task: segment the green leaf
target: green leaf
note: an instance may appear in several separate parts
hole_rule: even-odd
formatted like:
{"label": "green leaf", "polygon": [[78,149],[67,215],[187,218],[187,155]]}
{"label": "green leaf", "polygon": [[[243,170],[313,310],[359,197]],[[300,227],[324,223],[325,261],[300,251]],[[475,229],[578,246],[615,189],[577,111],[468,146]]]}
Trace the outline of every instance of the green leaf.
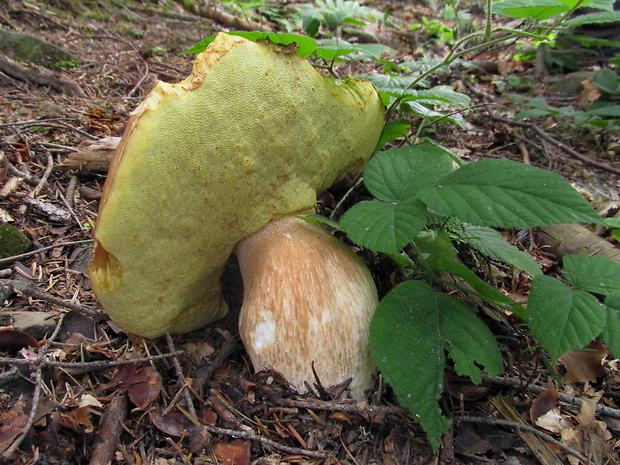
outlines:
{"label": "green leaf", "polygon": [[568,183],[558,174],[521,163],[500,159],[490,159],[470,163],[444,177],[435,188],[429,188],[422,192],[420,198],[432,209],[449,216],[453,216],[473,225],[495,227],[517,227],[528,228],[554,224],[602,222],[600,218],[592,206]]}
{"label": "green leaf", "polygon": [[359,44],[351,43],[342,39],[326,39],[318,42],[318,47],[316,51],[316,55],[321,58],[330,61],[339,56],[343,56],[353,53],[358,52],[376,60],[380,59],[382,54],[393,51],[390,47],[379,44]]}
{"label": "green leaf", "polygon": [[467,106],[470,102],[469,96],[455,91],[450,86],[436,86],[427,90],[416,90],[405,88],[397,89],[383,88],[379,88],[380,91],[385,92],[394,97],[403,97],[403,102],[408,102],[415,101],[419,103],[438,105],[444,105]]}
{"label": "green leaf", "polygon": [[352,241],[359,245],[376,252],[391,253],[397,253],[419,233],[424,226],[426,217],[426,207],[420,202],[414,199],[410,199],[399,203],[391,203],[375,200],[358,203],[348,210],[341,218],[342,229],[346,232]]}
{"label": "green leaf", "polygon": [[[316,51],[317,47],[316,41],[308,37],[294,34],[284,33],[252,32],[238,31],[234,31],[227,34],[240,36],[255,42],[260,40],[267,39],[274,43],[286,46],[296,42],[297,46],[296,53],[304,57],[308,57]],[[203,52],[215,38],[216,34],[200,42],[181,54],[198,53]]]}
{"label": "green leaf", "polygon": [[466,282],[477,294],[481,298],[487,301],[500,305],[514,304],[513,300],[502,293],[497,289],[481,279],[471,270],[463,264],[456,261],[458,255],[451,242],[449,235],[445,232],[424,231],[415,238],[415,245],[420,255],[418,260],[426,262],[427,266],[458,276]]}
{"label": "green leaf", "polygon": [[386,90],[403,89],[408,87],[414,82],[415,78],[407,76],[398,76],[375,73],[365,73],[354,76],[357,78],[367,80],[373,83],[380,90]]}
{"label": "green leaf", "polygon": [[606,297],[604,306],[607,313],[606,323],[601,334],[601,339],[603,342],[612,353],[615,358],[620,358],[620,292]]}
{"label": "green leaf", "polygon": [[596,12],[582,15],[578,15],[565,21],[562,25],[568,27],[576,27],[584,25],[595,24],[615,23],[620,21],[620,11],[612,11],[602,12]]}
{"label": "green leaf", "polygon": [[506,241],[499,232],[491,228],[469,225],[465,225],[463,231],[459,234],[460,240],[468,244],[483,254],[493,259],[507,263],[522,271],[524,271],[532,276],[536,276],[542,273],[540,265],[533,260],[531,255],[519,249]]}
{"label": "green leaf", "polygon": [[501,358],[493,336],[485,325],[478,320],[463,303],[442,293],[437,293],[428,285],[420,281],[405,281],[389,293],[380,303],[371,324],[370,331],[371,351],[384,377],[397,394],[400,404],[410,410],[413,415],[419,419],[435,450],[440,446],[439,436],[449,429],[449,423],[437,406],[437,401],[443,390],[443,374],[446,364],[444,349],[449,348],[451,357],[455,359],[458,371],[480,381],[480,367],[475,364],[483,365],[490,374],[498,374],[501,370]]}
{"label": "green leaf", "polygon": [[566,280],[577,289],[598,294],[608,295],[620,292],[620,264],[602,256],[585,256],[569,255],[564,257],[563,262],[563,269]]}
{"label": "green leaf", "polygon": [[439,147],[430,145],[419,145],[392,149],[379,153],[369,161],[364,171],[364,183],[370,192],[379,199],[387,201],[398,201],[408,198],[416,197],[420,191],[435,185],[439,179],[452,171],[454,165],[449,152]]}
{"label": "green leaf", "polygon": [[382,133],[376,147],[376,151],[377,150],[381,149],[384,145],[397,139],[402,137],[406,137],[409,133],[411,127],[411,123],[407,120],[398,120],[396,121],[391,121],[385,124],[383,128]]}
{"label": "green leaf", "polygon": [[534,335],[549,353],[554,362],[567,351],[582,348],[600,334],[605,323],[606,314],[603,308],[596,298],[589,293],[579,290],[572,290],[557,279],[547,276],[538,276],[532,281],[528,305],[528,325]]}
{"label": "green leaf", "polygon": [[[502,0],[494,3],[492,7],[493,13],[509,17],[526,18],[542,20],[568,11],[572,8],[577,5],[580,0],[563,0],[559,1],[553,0]],[[581,2],[582,7],[593,0],[586,0]]]}

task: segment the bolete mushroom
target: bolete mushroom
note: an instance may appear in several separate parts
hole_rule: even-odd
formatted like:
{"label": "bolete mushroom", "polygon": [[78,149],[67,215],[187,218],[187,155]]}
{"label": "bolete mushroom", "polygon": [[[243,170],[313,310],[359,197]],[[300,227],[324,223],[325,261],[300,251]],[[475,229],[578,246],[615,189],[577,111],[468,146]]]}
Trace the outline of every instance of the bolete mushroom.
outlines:
{"label": "bolete mushroom", "polygon": [[305,383],[313,382],[313,366],[321,385],[330,386],[352,379],[348,387],[352,396],[357,399],[363,398],[364,391],[372,385],[375,366],[370,354],[368,328],[378,302],[377,292],[371,274],[365,265],[351,250],[324,229],[297,218],[288,216],[272,221],[255,233],[240,241],[235,250],[238,258],[244,286],[244,295],[239,324],[240,335],[256,371],[267,368],[278,370],[298,391],[306,391]]}
{"label": "bolete mushroom", "polygon": [[279,216],[314,212],[317,194],[347,173],[362,167],[372,153],[382,130],[384,108],[373,84],[352,78],[339,80],[319,74],[304,58],[269,42],[254,42],[238,36],[220,33],[205,51],[197,56],[190,77],[176,84],[159,82],[133,113],[113,159],[103,191],[96,228],[93,258],[89,266],[92,289],[110,317],[126,331],[154,338],[168,332],[189,332],[223,316],[228,310],[221,293],[220,276],[236,244]]}

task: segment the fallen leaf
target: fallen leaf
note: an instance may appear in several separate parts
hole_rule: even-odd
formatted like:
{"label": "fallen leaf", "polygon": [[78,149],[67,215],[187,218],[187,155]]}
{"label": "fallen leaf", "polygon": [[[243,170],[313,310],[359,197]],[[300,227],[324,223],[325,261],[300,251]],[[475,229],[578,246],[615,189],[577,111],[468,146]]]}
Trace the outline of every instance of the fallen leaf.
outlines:
{"label": "fallen leaf", "polygon": [[149,410],[149,416],[153,424],[160,430],[168,435],[178,437],[185,436],[188,430],[192,429],[193,425],[185,415],[175,410],[163,415],[160,407],[158,406]]}
{"label": "fallen leaf", "polygon": [[250,442],[236,439],[229,443],[221,442],[214,445],[214,453],[218,460],[218,463],[225,465],[249,465],[250,461]]}
{"label": "fallen leaf", "polygon": [[467,401],[472,401],[477,400],[485,396],[488,392],[488,388],[474,384],[469,377],[453,375],[454,374],[446,374],[445,379],[447,390],[453,397]]}
{"label": "fallen leaf", "polygon": [[573,350],[566,353],[560,358],[560,362],[564,365],[567,371],[563,378],[566,383],[583,382],[590,382],[595,383],[597,379],[606,375],[605,369],[602,365],[602,361],[607,355],[607,349],[600,341],[593,341],[581,350]]}
{"label": "fallen leaf", "polygon": [[557,405],[558,393],[554,390],[550,389],[542,392],[531,405],[530,412],[530,418],[533,423],[539,427],[551,433],[558,434],[565,429],[570,429],[573,425],[566,417],[562,415],[560,410]]}
{"label": "fallen leaf", "polygon": [[9,329],[0,328],[0,351],[16,352],[23,348],[30,347],[39,347],[38,341],[33,337],[27,333],[22,331],[9,328]]}

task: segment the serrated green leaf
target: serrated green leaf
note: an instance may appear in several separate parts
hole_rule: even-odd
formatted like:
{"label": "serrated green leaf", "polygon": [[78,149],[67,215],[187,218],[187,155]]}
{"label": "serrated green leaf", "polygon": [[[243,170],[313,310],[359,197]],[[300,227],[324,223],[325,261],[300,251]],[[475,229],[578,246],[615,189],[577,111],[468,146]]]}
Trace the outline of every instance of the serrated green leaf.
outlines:
{"label": "serrated green leaf", "polygon": [[411,127],[411,123],[407,120],[399,120],[397,121],[391,121],[385,124],[383,128],[382,133],[376,147],[376,151],[377,150],[381,149],[384,145],[397,139],[402,137],[406,137],[409,133]]}
{"label": "serrated green leaf", "polygon": [[382,54],[392,51],[390,47],[379,44],[356,44],[340,39],[327,39],[318,42],[318,47],[316,51],[316,55],[321,58],[330,61],[337,57],[346,55],[358,52],[374,59],[379,59]]}
{"label": "serrated green leaf", "polygon": [[354,243],[377,252],[396,254],[419,233],[424,226],[426,217],[426,207],[414,198],[398,203],[390,203],[377,200],[367,201],[356,204],[343,215],[341,219],[342,228]]}
{"label": "serrated green leaf", "polygon": [[440,180],[438,187],[426,189],[419,197],[432,209],[449,216],[454,216],[467,223],[480,226],[499,227],[517,227],[528,228],[554,224],[581,223],[600,223],[601,219],[592,206],[568,183],[558,174],[528,165],[503,159],[490,159],[470,163],[449,174]]}
{"label": "serrated green leaf", "polygon": [[389,293],[380,303],[371,324],[370,331],[371,351],[384,377],[397,394],[400,403],[419,419],[435,450],[439,445],[439,436],[448,430],[449,423],[437,406],[437,400],[443,390],[443,374],[445,367],[445,346],[451,349],[460,372],[480,380],[480,369],[476,364],[484,365],[489,373],[498,373],[501,369],[501,358],[492,334],[461,302],[442,293],[437,293],[428,285],[420,281],[405,281]]}
{"label": "serrated green leaf", "polygon": [[481,279],[471,270],[463,264],[456,261],[457,257],[457,253],[452,244],[449,235],[445,232],[424,231],[416,237],[415,242],[416,247],[420,255],[419,259],[425,261],[429,267],[455,275],[463,279],[478,296],[486,301],[501,305],[514,304],[513,300],[508,297],[492,286]]}
{"label": "serrated green leaf", "polygon": [[600,334],[605,323],[606,314],[603,308],[596,298],[587,292],[570,289],[560,281],[548,276],[538,276],[532,281],[528,305],[528,326],[534,335],[549,353],[554,362],[567,351],[582,348]]}
{"label": "serrated green leaf", "polygon": [[620,358],[620,292],[606,297],[604,304],[606,312],[606,323],[601,333],[601,339],[606,346],[616,358]]}
{"label": "serrated green leaf", "polygon": [[407,76],[398,76],[375,73],[365,73],[363,74],[355,75],[356,78],[367,80],[373,83],[380,90],[387,90],[402,89],[406,88],[414,82],[415,78]]}
{"label": "serrated green leaf", "polygon": [[620,292],[620,264],[602,256],[585,256],[569,255],[564,257],[563,262],[563,269],[566,280],[577,289],[598,294],[608,295]]}
{"label": "serrated green leaf", "polygon": [[558,114],[552,110],[548,109],[532,109],[528,110],[525,110],[517,113],[514,117],[515,121],[518,121],[529,118],[535,118],[543,116],[548,116],[551,114]]}
{"label": "serrated green leaf", "polygon": [[444,105],[467,106],[470,102],[469,96],[455,91],[450,86],[436,86],[427,90],[417,90],[405,88],[401,89],[379,88],[380,91],[386,92],[395,97],[403,97],[403,102],[410,102],[415,101],[419,103],[438,105]]}
{"label": "serrated green leaf", "polygon": [[389,201],[399,201],[404,199],[416,197],[420,191],[437,184],[438,180],[453,170],[454,165],[449,152],[437,146],[425,145],[419,145],[392,149],[379,153],[369,161],[364,170],[364,183],[370,192],[380,200]]}
{"label": "serrated green leaf", "polygon": [[620,21],[620,11],[610,11],[604,12],[600,11],[596,12],[582,15],[578,15],[565,21],[562,25],[568,27],[576,27],[584,25],[592,24],[596,24],[615,23]]}
{"label": "serrated green leaf", "polygon": [[[576,5],[581,0],[563,0],[559,1],[553,0],[502,0],[494,3],[492,9],[495,14],[511,17],[536,19],[540,20],[549,18],[553,16],[561,14],[568,11]],[[593,0],[586,0],[581,3],[582,7]]]}
{"label": "serrated green leaf", "polygon": [[499,232],[491,228],[469,225],[465,225],[463,230],[459,235],[461,240],[488,257],[509,264],[522,271],[534,276],[541,274],[541,266],[534,261],[531,255],[519,249],[506,241]]}

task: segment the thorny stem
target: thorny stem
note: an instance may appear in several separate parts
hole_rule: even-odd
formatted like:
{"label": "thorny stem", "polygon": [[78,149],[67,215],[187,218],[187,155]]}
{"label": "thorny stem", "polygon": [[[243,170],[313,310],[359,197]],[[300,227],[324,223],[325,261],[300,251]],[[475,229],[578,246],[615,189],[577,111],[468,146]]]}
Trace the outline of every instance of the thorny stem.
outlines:
{"label": "thorny stem", "polygon": [[[502,28],[490,29],[490,15],[489,0],[487,4],[487,24],[484,32],[478,32],[472,33],[464,37],[454,44],[446,56],[441,62],[422,73],[406,88],[411,90],[421,81],[442,67],[449,65],[459,58],[476,51],[480,51],[520,36],[542,40],[561,23],[564,19],[559,20],[543,34],[536,34],[525,31],[506,28]],[[386,113],[385,121],[388,121],[391,115],[406,96],[402,96],[395,99],[389,107]],[[481,37],[487,39],[484,43],[470,47],[458,52],[459,49],[468,42],[476,38]],[[495,39],[489,40],[492,35],[503,32],[507,34]]]}
{"label": "thorny stem", "polygon": [[486,15],[485,22],[485,37],[488,41],[491,37],[492,31],[492,0],[486,0],[485,11]]}

